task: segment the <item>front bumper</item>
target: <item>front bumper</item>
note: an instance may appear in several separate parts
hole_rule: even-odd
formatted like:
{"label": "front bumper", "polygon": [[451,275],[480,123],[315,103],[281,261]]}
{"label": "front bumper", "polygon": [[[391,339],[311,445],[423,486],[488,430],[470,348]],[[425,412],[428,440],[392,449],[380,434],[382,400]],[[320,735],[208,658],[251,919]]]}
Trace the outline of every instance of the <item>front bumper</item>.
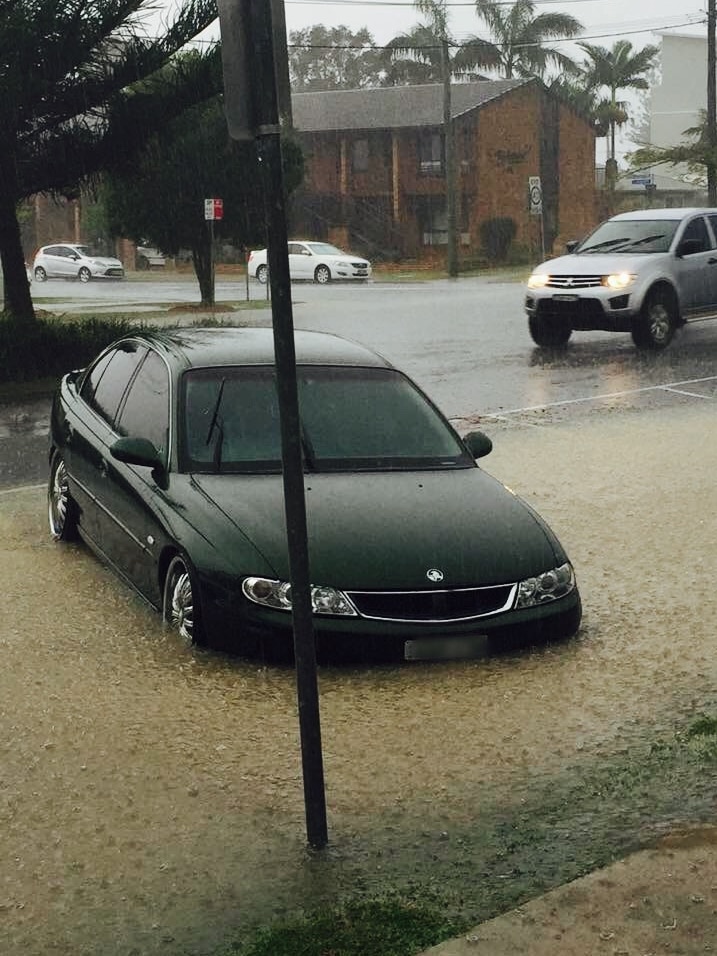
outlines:
{"label": "front bumper", "polygon": [[639,310],[635,306],[636,297],[634,292],[617,292],[613,290],[591,288],[587,294],[561,292],[551,289],[528,291],[525,298],[525,309],[528,315],[565,324],[577,330],[632,331],[634,317]]}

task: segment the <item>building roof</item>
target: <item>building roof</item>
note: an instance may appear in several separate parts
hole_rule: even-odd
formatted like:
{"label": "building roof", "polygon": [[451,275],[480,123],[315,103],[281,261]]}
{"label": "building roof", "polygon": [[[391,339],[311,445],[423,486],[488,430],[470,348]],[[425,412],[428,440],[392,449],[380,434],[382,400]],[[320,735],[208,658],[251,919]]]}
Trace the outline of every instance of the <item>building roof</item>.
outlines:
{"label": "building roof", "polygon": [[[292,94],[293,124],[301,132],[322,132],[336,130],[390,129],[441,125],[443,121],[443,85],[438,83],[420,85],[384,87],[356,90],[334,90]],[[531,79],[513,79],[509,80],[486,80],[468,83],[454,83],[451,87],[451,111],[454,118],[477,108],[519,87],[536,81]]]}

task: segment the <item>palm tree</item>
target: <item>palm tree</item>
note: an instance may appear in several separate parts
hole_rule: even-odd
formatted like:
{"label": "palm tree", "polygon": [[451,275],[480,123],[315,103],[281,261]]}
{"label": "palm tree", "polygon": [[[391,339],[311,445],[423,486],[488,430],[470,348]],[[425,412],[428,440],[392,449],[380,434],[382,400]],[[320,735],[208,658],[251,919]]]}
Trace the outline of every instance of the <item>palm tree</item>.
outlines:
{"label": "palm tree", "polygon": [[[557,68],[560,73],[575,73],[577,69],[573,60],[554,46],[550,46],[547,41],[573,38],[583,30],[583,25],[571,15],[560,13],[542,13],[536,15],[533,0],[519,0],[508,6],[498,0],[476,0],[476,12],[489,28],[493,40],[486,41],[476,37],[468,41],[467,47],[474,43],[480,43],[490,48],[496,68],[507,78],[537,76],[542,78],[550,66]],[[488,50],[484,50],[484,56],[488,56]]]}
{"label": "palm tree", "polygon": [[[444,70],[442,36],[437,34],[433,23],[419,23],[405,33],[397,35],[387,44],[388,58],[386,69],[386,82],[390,85],[442,82]],[[498,64],[493,45],[478,38],[460,44],[446,33],[449,49],[449,64],[451,76],[455,79],[483,79],[478,70],[496,68]],[[456,54],[450,53],[455,48]]]}
{"label": "palm tree", "polygon": [[628,40],[617,40],[610,50],[602,46],[585,43],[578,44],[588,55],[582,67],[587,87],[598,94],[607,92],[607,96],[599,102],[600,111],[609,128],[608,160],[606,166],[608,186],[614,184],[617,172],[615,156],[615,128],[625,123],[628,118],[626,103],[617,98],[618,91],[625,89],[647,89],[649,85],[646,75],[654,65],[660,48],[649,44],[637,52]]}

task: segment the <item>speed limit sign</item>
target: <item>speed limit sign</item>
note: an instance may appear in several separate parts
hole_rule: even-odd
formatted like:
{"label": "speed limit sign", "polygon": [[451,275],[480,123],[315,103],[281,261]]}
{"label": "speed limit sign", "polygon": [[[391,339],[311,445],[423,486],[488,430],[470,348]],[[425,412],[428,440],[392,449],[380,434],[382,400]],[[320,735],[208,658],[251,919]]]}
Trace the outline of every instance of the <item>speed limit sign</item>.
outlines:
{"label": "speed limit sign", "polygon": [[542,190],[540,177],[528,177],[529,205],[529,210],[532,215],[542,215]]}

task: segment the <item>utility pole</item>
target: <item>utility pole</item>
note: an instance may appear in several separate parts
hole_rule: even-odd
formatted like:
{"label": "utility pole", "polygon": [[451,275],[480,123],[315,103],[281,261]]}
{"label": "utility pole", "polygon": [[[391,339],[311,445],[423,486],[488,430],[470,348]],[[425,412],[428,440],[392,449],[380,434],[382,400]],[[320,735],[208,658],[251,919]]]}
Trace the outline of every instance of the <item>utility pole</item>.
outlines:
{"label": "utility pole", "polygon": [[456,171],[454,127],[452,117],[451,86],[451,68],[448,36],[444,32],[441,38],[441,58],[443,85],[443,115],[446,183],[447,241],[447,259],[446,263],[448,275],[455,278],[458,274],[457,237],[456,198]]}
{"label": "utility pole", "polygon": [[707,33],[707,121],[706,126],[708,154],[708,161],[706,165],[707,172],[708,204],[713,207],[717,206],[717,84],[716,75],[717,61],[716,50],[717,0],[708,0]]}

